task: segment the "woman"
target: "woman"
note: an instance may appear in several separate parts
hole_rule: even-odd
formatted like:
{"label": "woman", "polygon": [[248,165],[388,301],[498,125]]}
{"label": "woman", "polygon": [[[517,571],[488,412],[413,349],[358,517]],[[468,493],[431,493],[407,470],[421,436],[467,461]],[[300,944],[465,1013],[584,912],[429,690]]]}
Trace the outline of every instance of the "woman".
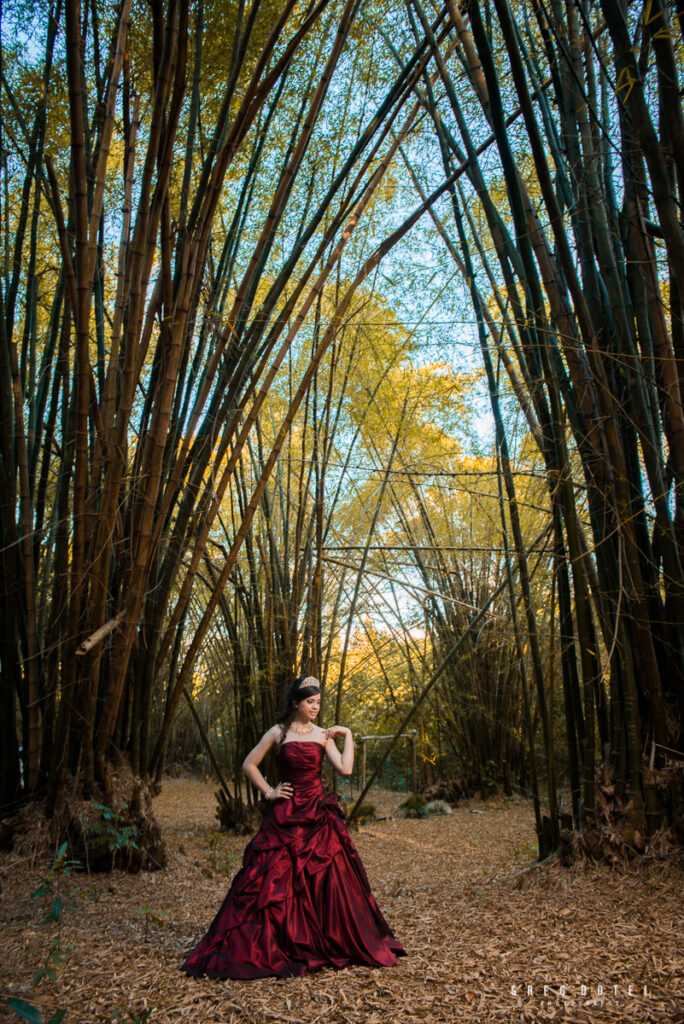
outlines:
{"label": "woman", "polygon": [[[320,685],[314,677],[300,677],[288,691],[285,713],[245,758],[242,771],[271,804],[258,832],[245,849],[242,866],[209,930],[181,967],[190,975],[217,978],[246,978],[299,975],[326,966],[345,967],[353,963],[382,966],[393,965],[404,950],[392,934],[373,897],[362,862],[348,834],[341,809],[332,794],[323,787],[320,776],[323,755],[344,775],[350,775],[353,765],[353,742],[350,730],[337,725],[325,730],[314,724],[320,708]],[[272,788],[258,769],[264,757],[275,746],[281,781]],[[345,736],[341,755],[334,741],[336,736]]]}

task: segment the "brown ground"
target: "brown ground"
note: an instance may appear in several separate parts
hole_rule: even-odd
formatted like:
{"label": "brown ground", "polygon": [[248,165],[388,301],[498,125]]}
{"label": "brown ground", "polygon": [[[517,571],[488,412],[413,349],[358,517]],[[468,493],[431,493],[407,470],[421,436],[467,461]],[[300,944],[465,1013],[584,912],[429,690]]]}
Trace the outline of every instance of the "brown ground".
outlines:
{"label": "brown ground", "polygon": [[[390,969],[327,970],[297,979],[217,982],[190,980],[177,969],[184,953],[199,939],[222,900],[247,839],[216,834],[212,788],[193,780],[168,780],[155,804],[169,845],[169,865],[166,871],[145,875],[77,876],[74,882],[83,892],[78,913],[66,916],[63,937],[72,947],[55,981],[43,980],[35,990],[29,987],[35,969],[44,959],[55,926],[41,924],[40,902],[30,898],[42,872],[19,849],[0,856],[2,886],[0,994],[25,998],[42,1008],[46,1021],[56,1008],[67,1008],[64,1024],[138,1020],[150,1009],[149,1024],[216,1024],[286,1022],[301,1024],[417,1024],[560,1021],[567,1022],[684,1022],[684,922],[682,890],[684,858],[679,854],[615,868],[578,864],[572,869],[531,866],[535,850],[532,810],[527,803],[465,803],[450,816],[416,821],[399,819],[374,822],[353,835],[382,911],[409,953]],[[399,800],[392,794],[373,795],[378,810],[391,811]],[[0,1002],[0,1020],[19,1020]]]}

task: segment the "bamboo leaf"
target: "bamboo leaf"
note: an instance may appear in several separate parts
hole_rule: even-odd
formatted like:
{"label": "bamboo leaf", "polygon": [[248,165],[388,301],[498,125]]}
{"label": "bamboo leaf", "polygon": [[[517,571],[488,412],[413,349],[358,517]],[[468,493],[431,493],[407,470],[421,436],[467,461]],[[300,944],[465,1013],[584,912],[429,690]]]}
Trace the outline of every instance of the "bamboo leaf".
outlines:
{"label": "bamboo leaf", "polygon": [[27,1021],[31,1024],[44,1024],[44,1019],[42,1014],[39,1009],[21,998],[11,998],[4,1001],[23,1019]]}
{"label": "bamboo leaf", "polygon": [[52,980],[56,980],[56,972],[54,968],[50,967],[42,967],[35,973],[30,987],[36,987],[43,977],[48,977]]}

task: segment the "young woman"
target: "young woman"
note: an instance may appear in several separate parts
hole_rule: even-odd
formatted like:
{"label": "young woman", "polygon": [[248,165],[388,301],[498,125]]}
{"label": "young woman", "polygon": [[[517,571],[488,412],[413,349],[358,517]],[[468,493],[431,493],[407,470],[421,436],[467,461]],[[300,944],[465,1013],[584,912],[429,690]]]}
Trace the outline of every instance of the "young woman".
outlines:
{"label": "young woman", "polygon": [[[341,774],[350,775],[353,765],[353,742],[350,730],[337,725],[325,730],[314,724],[320,708],[320,685],[314,677],[300,677],[289,690],[284,714],[244,759],[243,772],[271,803],[258,832],[245,849],[242,867],[209,929],[181,967],[190,975],[217,978],[246,978],[299,975],[326,966],[341,968],[354,963],[381,966],[393,965],[404,950],[392,934],[372,895],[364,867],[346,829],[341,809],[332,794],[322,786],[320,774],[324,755]],[[276,747],[280,781],[271,787],[258,768],[269,749]],[[333,740],[345,736],[341,755]]]}

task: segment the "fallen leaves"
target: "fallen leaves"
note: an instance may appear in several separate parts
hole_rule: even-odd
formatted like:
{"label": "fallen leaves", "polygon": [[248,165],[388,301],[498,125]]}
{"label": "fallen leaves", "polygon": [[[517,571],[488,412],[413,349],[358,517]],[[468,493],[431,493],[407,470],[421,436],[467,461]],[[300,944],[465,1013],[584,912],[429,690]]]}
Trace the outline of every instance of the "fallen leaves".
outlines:
{"label": "fallen leaves", "polygon": [[[527,803],[463,803],[452,815],[424,820],[387,819],[353,834],[380,907],[409,954],[390,969],[325,970],[302,978],[222,982],[188,979],[177,967],[211,920],[230,882],[221,869],[238,870],[246,837],[216,836],[212,788],[192,780],[169,780],[154,804],[169,848],[169,867],[154,874],[79,877],[79,886],[89,894],[64,930],[72,951],[53,984],[44,980],[36,991],[28,989],[40,947],[49,944],[49,929],[40,928],[30,897],[40,873],[38,865],[5,853],[0,861],[3,889],[2,960],[3,994],[31,1000],[47,1012],[66,1007],[65,1024],[109,1023],[115,1010],[139,1014],[151,1007],[150,1024],[264,1024],[269,1021],[326,1024],[531,1024],[553,1020],[581,1024],[670,1022],[680,1019],[684,1001],[684,932],[681,899],[681,859],[639,861],[617,868],[580,862],[567,869],[551,864],[529,870],[534,831],[532,810]],[[401,797],[384,793],[373,796],[377,809],[391,816]]]}

